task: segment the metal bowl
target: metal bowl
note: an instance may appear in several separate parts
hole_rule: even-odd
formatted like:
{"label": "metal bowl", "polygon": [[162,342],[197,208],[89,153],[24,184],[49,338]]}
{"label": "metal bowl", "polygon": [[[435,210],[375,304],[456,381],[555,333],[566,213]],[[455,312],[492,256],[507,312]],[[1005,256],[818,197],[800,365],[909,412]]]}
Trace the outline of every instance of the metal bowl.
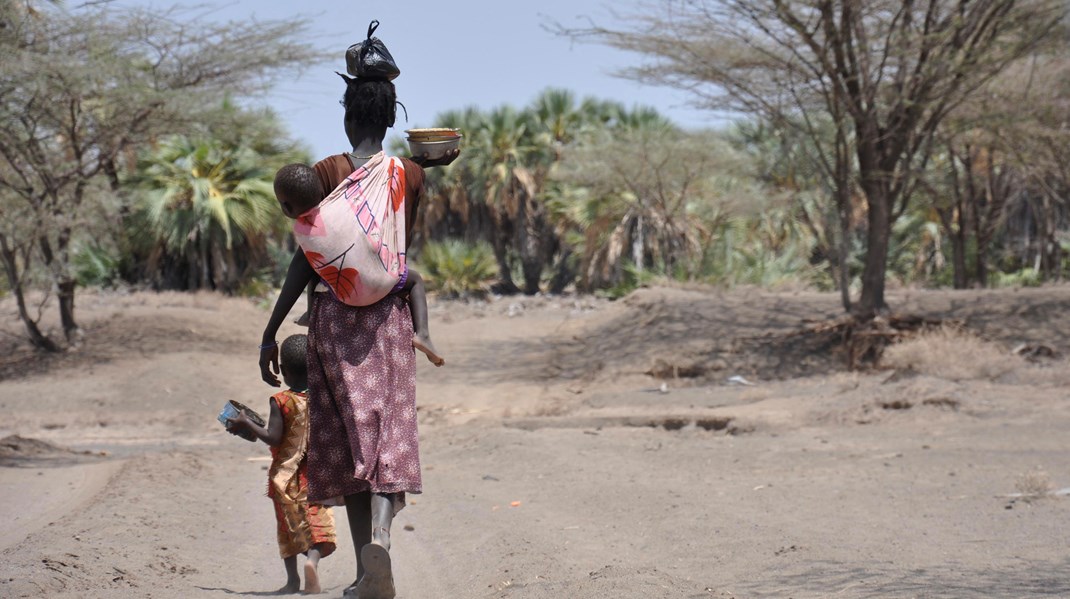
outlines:
{"label": "metal bowl", "polygon": [[[257,413],[243,404],[234,400],[230,400],[224,405],[223,409],[216,419],[226,427],[229,419],[236,418],[239,412],[243,412],[251,420],[262,427],[266,426],[266,421]],[[238,433],[238,435],[247,440],[255,442],[257,439],[255,435]]]}
{"label": "metal bowl", "polygon": [[446,153],[459,147],[461,139],[461,135],[452,139],[435,141],[429,141],[418,139],[408,138],[408,142],[411,154],[414,156],[426,155],[428,159],[435,159],[442,158]]}

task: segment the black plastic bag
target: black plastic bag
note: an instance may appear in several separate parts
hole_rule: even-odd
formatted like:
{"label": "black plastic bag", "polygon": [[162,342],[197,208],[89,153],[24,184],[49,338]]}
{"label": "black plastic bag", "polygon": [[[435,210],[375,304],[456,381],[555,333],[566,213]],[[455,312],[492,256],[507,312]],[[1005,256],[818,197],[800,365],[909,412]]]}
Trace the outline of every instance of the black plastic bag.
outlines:
{"label": "black plastic bag", "polygon": [[360,78],[394,80],[401,72],[383,42],[372,35],[379,25],[379,20],[374,20],[370,23],[366,40],[360,43],[352,45],[347,49],[346,56],[347,71],[350,75]]}

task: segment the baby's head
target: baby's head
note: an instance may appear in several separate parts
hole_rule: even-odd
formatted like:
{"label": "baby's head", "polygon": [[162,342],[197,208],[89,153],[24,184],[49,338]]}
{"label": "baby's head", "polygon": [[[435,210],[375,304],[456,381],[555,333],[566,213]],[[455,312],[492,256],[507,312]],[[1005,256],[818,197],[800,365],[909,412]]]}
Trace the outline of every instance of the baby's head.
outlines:
{"label": "baby's head", "polygon": [[284,214],[288,217],[294,219],[318,205],[323,198],[321,183],[315,169],[307,165],[294,163],[284,166],[277,173],[274,180],[274,189],[277,199]]}
{"label": "baby's head", "polygon": [[282,343],[280,349],[280,369],[284,380],[288,387],[299,390],[307,389],[307,335],[301,334],[288,336]]}

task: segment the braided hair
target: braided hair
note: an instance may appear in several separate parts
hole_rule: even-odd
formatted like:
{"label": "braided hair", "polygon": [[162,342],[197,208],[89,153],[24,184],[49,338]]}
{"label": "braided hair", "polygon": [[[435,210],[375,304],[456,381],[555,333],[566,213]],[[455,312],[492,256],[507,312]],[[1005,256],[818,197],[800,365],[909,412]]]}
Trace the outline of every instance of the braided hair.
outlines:
{"label": "braided hair", "polygon": [[396,91],[393,83],[387,80],[358,78],[342,77],[348,83],[341,103],[345,109],[344,123],[351,142],[358,142],[352,138],[352,131],[360,130],[381,132],[381,136],[385,137],[386,129],[394,125],[396,118],[397,104]]}

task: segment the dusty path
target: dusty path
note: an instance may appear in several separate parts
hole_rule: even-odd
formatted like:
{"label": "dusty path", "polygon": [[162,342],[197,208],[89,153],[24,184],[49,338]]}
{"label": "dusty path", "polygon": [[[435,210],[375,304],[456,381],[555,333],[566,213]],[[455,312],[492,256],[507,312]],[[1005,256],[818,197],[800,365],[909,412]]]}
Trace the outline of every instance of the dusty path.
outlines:
{"label": "dusty path", "polygon": [[[743,328],[775,327],[832,303],[832,296],[762,298],[667,291],[621,303],[527,300],[472,306],[435,304],[432,315],[436,343],[450,362],[443,370],[421,365],[418,390],[426,489],[397,519],[394,538],[399,598],[855,597],[1070,597],[1070,552],[1064,533],[1070,523],[1070,498],[1010,499],[1024,480],[1070,487],[1066,434],[1070,412],[1064,389],[1070,375],[1062,361],[1047,366],[1042,377],[955,381],[937,377],[833,374],[799,379],[741,387],[722,384],[736,366],[722,341],[679,320],[717,305],[740,316],[710,323],[730,337]],[[266,448],[226,436],[212,418],[227,397],[264,408],[270,390],[255,378],[255,341],[266,312],[246,302],[208,296],[91,296],[81,307],[93,334],[115,339],[40,373],[0,380],[1,436],[17,434],[80,450],[106,451],[104,458],[58,452],[16,457],[0,455],[0,527],[0,597],[194,597],[257,596],[283,583],[265,488]],[[695,380],[655,380],[642,373],[653,365],[712,353],[727,363]],[[353,572],[353,551],[342,531],[338,553],[322,562],[325,597],[339,597]],[[1049,319],[1053,298],[1042,295],[1007,300],[1021,318]],[[991,337],[1009,334],[970,297],[910,299],[944,305],[957,300],[985,324]],[[1041,323],[1018,329],[1048,343]],[[998,300],[983,303],[998,314]]]}

